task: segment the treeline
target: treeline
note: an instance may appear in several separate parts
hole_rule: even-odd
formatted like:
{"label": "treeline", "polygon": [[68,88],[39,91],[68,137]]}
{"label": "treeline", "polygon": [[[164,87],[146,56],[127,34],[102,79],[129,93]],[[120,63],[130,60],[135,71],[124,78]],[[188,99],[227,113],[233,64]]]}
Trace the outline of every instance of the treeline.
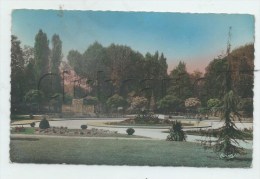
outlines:
{"label": "treeline", "polygon": [[[62,58],[62,42],[58,34],[54,34],[51,39],[51,49],[49,46],[49,41],[46,34],[41,30],[39,30],[35,37],[34,47],[25,46],[24,48],[21,47],[21,43],[17,36],[12,35],[11,38],[11,113],[26,113],[37,110],[38,111],[42,104],[47,105],[50,109],[50,105],[55,106],[55,108],[60,108],[60,99],[54,94],[58,94],[61,90],[61,83],[60,72],[59,68]],[[51,73],[54,75],[47,75]]]}
{"label": "treeline", "polygon": [[[91,96],[96,96],[104,109],[109,98],[116,94],[117,95],[128,101],[137,96],[144,96],[148,101],[148,106],[149,106],[153,97],[155,101],[159,101],[162,97],[161,84],[161,79],[168,79],[167,70],[168,66],[163,53],[155,52],[154,54],[148,53],[144,56],[140,53],[131,49],[130,47],[112,44],[107,48],[96,42],[89,46],[86,51],[82,54],[74,50],[70,51],[67,57],[69,65],[73,67],[75,71],[79,76],[87,81],[87,85],[91,87],[91,90],[86,92],[82,90],[81,94],[76,95],[76,97]],[[113,106],[119,107],[120,101],[119,104],[113,104]]]}
{"label": "treeline", "polygon": [[[229,55],[221,56],[211,61],[207,67],[204,74],[198,71],[191,73],[187,71],[185,62],[180,62],[168,75],[167,71],[168,67],[166,58],[163,53],[156,52],[143,55],[127,46],[112,44],[105,48],[97,42],[91,45],[82,53],[76,50],[70,50],[67,56],[68,63],[74,70],[78,76],[79,81],[84,84],[77,83],[74,87],[74,91],[73,95],[66,94],[63,102],[69,103],[72,98],[84,98],[87,103],[95,104],[98,108],[98,112],[104,113],[116,111],[122,108],[125,112],[130,109],[137,108],[149,109],[156,112],[165,113],[180,112],[184,113],[188,111],[203,113],[207,113],[213,109],[221,105],[226,73],[230,73],[227,67],[227,58],[231,60],[232,88],[240,98],[240,107],[241,111],[246,111],[246,115],[251,116],[253,111],[254,49],[254,45],[250,44],[240,47],[232,51]],[[13,113],[20,106],[28,106],[28,104],[36,103],[36,106],[62,103],[62,78],[63,72],[59,69],[62,57],[62,43],[58,35],[53,35],[50,49],[48,39],[45,33],[40,30],[35,38],[35,44],[33,48],[26,47],[22,49],[19,41],[16,36],[12,36],[12,48],[11,103]],[[61,74],[56,76],[52,75],[42,80],[39,88],[39,78],[50,72],[57,74]]]}
{"label": "treeline", "polygon": [[[133,105],[135,97],[143,97],[146,99],[145,108],[150,110],[164,113],[177,112],[187,112],[187,110],[194,112],[207,113],[220,106],[224,93],[225,77],[230,70],[227,69],[228,64],[227,57],[231,62],[232,88],[241,99],[240,106],[241,111],[245,111],[247,116],[252,116],[253,108],[253,92],[254,48],[253,44],[249,44],[236,49],[227,56],[220,56],[210,62],[204,73],[197,71],[188,74],[185,62],[181,62],[167,75],[167,60],[164,55],[157,52],[153,54],[149,53],[143,55],[126,46],[112,44],[108,47],[104,47],[97,42],[89,46],[83,54],[74,50],[70,51],[67,58],[69,63],[80,77],[86,80],[87,85],[91,86],[91,91],[82,91],[79,97],[91,96],[95,96],[102,106],[101,109],[115,109],[121,106],[130,109]],[[194,106],[187,105],[192,98]],[[108,112],[106,110],[101,112]]]}

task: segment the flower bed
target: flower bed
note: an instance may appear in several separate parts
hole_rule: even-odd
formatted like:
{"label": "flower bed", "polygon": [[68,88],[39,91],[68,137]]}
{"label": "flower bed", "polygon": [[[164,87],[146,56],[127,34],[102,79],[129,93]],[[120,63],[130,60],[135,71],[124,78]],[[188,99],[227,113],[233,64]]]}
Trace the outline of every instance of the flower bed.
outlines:
{"label": "flower bed", "polygon": [[[23,131],[32,131],[30,134],[41,135],[47,135],[66,136],[73,136],[92,137],[130,137],[126,134],[120,134],[116,132],[118,131],[112,131],[101,129],[91,128],[93,129],[69,129],[66,127],[53,127],[46,129],[35,128],[27,127],[23,127],[23,129],[22,131],[15,128],[14,127],[11,131],[11,134],[28,134],[30,133],[26,133]],[[33,132],[31,129],[34,129]]]}

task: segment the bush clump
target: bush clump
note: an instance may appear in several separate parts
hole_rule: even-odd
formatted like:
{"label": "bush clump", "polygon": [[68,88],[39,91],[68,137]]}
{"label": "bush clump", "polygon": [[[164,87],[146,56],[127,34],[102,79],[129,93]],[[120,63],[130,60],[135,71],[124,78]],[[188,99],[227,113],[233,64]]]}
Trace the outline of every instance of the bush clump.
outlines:
{"label": "bush clump", "polygon": [[87,129],[87,125],[81,125],[81,129],[84,129],[82,130]]}
{"label": "bush clump", "polygon": [[39,128],[41,129],[45,129],[50,128],[49,121],[45,118],[44,118],[40,121]]}
{"label": "bush clump", "polygon": [[31,123],[30,124],[31,127],[35,127],[35,122],[33,122]]}
{"label": "bush clump", "polygon": [[183,130],[182,131],[182,126],[181,122],[175,121],[173,124],[171,129],[170,130],[170,134],[168,135],[166,140],[171,141],[186,141],[186,136]]}
{"label": "bush clump", "polygon": [[128,128],[126,131],[128,135],[133,135],[135,131],[133,128]]}

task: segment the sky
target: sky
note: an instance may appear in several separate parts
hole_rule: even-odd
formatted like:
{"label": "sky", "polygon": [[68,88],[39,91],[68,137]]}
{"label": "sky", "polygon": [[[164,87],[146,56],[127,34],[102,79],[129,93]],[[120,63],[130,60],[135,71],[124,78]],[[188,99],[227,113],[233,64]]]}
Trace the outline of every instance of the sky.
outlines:
{"label": "sky", "polygon": [[54,34],[58,34],[62,40],[64,61],[67,55],[70,50],[77,50],[82,53],[93,43],[96,41],[100,43],[105,47],[109,46],[112,43],[130,46],[133,50],[138,51],[144,55],[148,52],[153,54],[157,51],[164,54],[167,59],[168,67],[169,72],[181,61],[185,62],[189,72],[196,70],[204,71],[209,62],[218,56],[225,53],[227,46],[229,27],[232,27],[231,34],[231,49],[250,43],[254,43],[254,16],[243,14],[203,14],[181,13],[137,12],[123,12],[101,11],[86,11],[32,10],[14,10],[12,13],[12,34],[17,36],[23,45],[34,46],[34,39],[40,28],[47,34],[49,41]]}

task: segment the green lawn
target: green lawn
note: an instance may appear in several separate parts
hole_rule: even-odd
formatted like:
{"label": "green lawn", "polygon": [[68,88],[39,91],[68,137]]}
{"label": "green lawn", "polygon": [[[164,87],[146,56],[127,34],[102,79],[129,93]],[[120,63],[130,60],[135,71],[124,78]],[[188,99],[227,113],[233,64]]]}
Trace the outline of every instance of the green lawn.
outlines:
{"label": "green lawn", "polygon": [[220,160],[217,155],[210,150],[205,150],[199,144],[187,142],[174,142],[154,140],[139,140],[117,139],[109,139],[63,138],[41,138],[37,139],[29,138],[12,138],[10,146],[11,147],[10,154],[11,162],[26,163],[50,163],[85,164],[92,165],[96,164],[101,165],[136,165],[141,166],[145,165],[154,166],[178,166],[201,167],[250,167],[252,160],[252,150],[247,150],[248,154],[240,157],[231,161]]}
{"label": "green lawn", "polygon": [[12,133],[27,134],[34,134],[35,130],[35,128],[30,127],[27,127],[23,128],[24,130],[20,132],[17,131],[16,133],[15,129],[12,129],[11,132]]}

